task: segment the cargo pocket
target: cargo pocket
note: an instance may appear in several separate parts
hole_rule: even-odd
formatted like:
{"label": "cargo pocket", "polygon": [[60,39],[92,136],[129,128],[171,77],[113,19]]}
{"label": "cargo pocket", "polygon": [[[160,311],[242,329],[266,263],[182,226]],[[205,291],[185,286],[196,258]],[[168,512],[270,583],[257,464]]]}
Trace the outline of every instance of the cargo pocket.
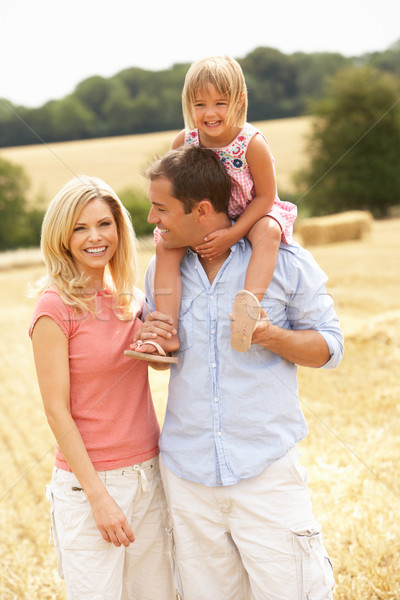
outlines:
{"label": "cargo pocket", "polygon": [[177,600],[183,600],[183,593],[182,584],[177,561],[176,554],[174,539],[174,535],[173,528],[170,521],[166,529],[168,535],[171,552],[172,564],[173,574],[173,581],[176,589],[177,595]]}
{"label": "cargo pocket", "polygon": [[319,530],[311,530],[292,531],[293,538],[294,552],[296,559],[298,590],[298,598],[307,598],[307,600],[312,600],[323,597],[326,598],[332,598],[332,588],[334,584],[333,567],[322,541],[321,535]]}
{"label": "cargo pocket", "polygon": [[46,497],[50,504],[50,517],[51,521],[49,543],[50,544],[53,542],[56,551],[57,563],[58,576],[64,580],[64,576],[62,564],[62,554],[60,549],[55,521],[54,512],[54,497],[52,492],[52,488],[51,484],[47,484],[45,490]]}
{"label": "cargo pocket", "polygon": [[103,539],[97,527],[93,517],[90,504],[85,492],[76,484],[76,480],[72,473],[69,478],[63,473],[64,480],[52,482],[52,492],[54,504],[54,520],[58,530],[57,532],[58,538],[61,544],[61,550],[71,550],[104,549],[108,547],[108,543]]}

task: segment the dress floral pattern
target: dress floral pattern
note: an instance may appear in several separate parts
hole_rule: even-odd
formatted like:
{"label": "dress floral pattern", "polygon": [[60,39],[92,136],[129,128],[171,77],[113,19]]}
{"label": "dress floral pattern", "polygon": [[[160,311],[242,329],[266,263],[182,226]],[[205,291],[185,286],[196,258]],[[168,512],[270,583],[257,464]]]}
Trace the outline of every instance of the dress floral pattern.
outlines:
{"label": "dress floral pattern", "polygon": [[[247,148],[252,138],[256,135],[261,135],[267,141],[263,133],[249,123],[245,123],[238,135],[229,145],[223,148],[216,148],[212,149],[226,168],[230,176],[232,184],[232,191],[227,213],[231,219],[237,219],[255,197],[254,182],[246,158]],[[278,222],[282,231],[282,241],[289,244],[292,240],[293,230],[293,224],[297,215],[297,206],[291,203],[281,201],[276,193],[273,206],[268,215]],[[200,146],[198,130],[185,131],[185,144]]]}

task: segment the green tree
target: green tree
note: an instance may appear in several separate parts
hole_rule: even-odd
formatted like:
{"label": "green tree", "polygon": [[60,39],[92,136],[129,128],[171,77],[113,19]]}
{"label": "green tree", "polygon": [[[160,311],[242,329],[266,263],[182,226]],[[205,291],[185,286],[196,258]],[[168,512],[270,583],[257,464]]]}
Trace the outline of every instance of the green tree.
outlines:
{"label": "green tree", "polygon": [[314,215],[328,214],[353,209],[367,209],[377,216],[387,216],[389,207],[400,203],[400,171],[399,167],[400,145],[400,80],[389,74],[366,66],[359,68],[350,68],[339,72],[329,80],[326,97],[312,106],[312,112],[316,117],[308,148],[310,160],[309,167],[296,175],[296,181],[300,186],[302,194],[301,200],[308,212]]}
{"label": "green tree", "polygon": [[243,59],[239,61],[243,69],[248,90],[249,104],[249,121],[291,116],[296,114],[295,107],[298,99],[297,84],[297,71],[290,57],[273,48],[258,47]]}
{"label": "green tree", "polygon": [[100,76],[94,76],[84,80],[77,85],[73,94],[77,99],[98,117],[102,117],[104,114],[104,105],[108,99],[113,89],[113,84],[111,80]]}
{"label": "green tree", "polygon": [[66,140],[83,139],[90,137],[93,131],[94,116],[91,110],[86,107],[80,100],[73,95],[70,95],[61,100],[55,101],[51,104],[50,116],[51,120],[51,128],[57,140],[62,141]]}
{"label": "green tree", "polygon": [[371,54],[367,54],[365,58],[369,64],[383,71],[387,71],[400,77],[400,39],[393,44],[386,50],[382,52],[376,52]]}
{"label": "green tree", "polygon": [[131,215],[132,220],[135,232],[138,237],[152,235],[156,225],[148,223],[147,219],[150,209],[150,203],[145,192],[139,189],[133,188],[126,188],[118,194],[122,202]]}
{"label": "green tree", "polygon": [[115,84],[113,89],[103,106],[104,121],[103,126],[105,130],[105,135],[122,135],[134,132],[134,100],[130,97],[129,92],[122,84]]}
{"label": "green tree", "polygon": [[24,193],[28,185],[28,180],[22,168],[0,157],[0,250],[13,249],[25,244],[23,242],[24,233],[26,230],[26,214],[25,210],[26,202]]}
{"label": "green tree", "polygon": [[329,53],[325,52],[308,54],[301,52],[297,52],[291,55],[291,60],[296,69],[297,77],[298,92],[302,110],[306,109],[306,102],[311,99],[315,101],[324,96],[324,82],[326,78],[333,75],[338,70],[352,65],[352,59],[345,57],[338,53]]}

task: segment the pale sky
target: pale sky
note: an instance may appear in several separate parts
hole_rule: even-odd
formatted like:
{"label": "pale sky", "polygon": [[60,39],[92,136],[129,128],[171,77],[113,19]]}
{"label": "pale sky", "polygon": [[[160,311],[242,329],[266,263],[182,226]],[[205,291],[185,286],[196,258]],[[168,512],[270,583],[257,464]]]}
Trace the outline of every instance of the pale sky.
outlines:
{"label": "pale sky", "polygon": [[260,45],[275,48],[286,54],[297,52],[338,52],[346,56],[357,56],[366,52],[383,51],[400,38],[400,0],[337,0],[328,3],[324,0],[203,0],[199,3],[188,0],[5,0],[0,12],[0,97],[28,107],[38,106],[51,99],[58,99],[72,92],[79,82],[93,75],[111,76],[123,69],[134,66],[152,70],[167,69],[175,63],[187,63],[212,54],[228,54],[240,59]]}

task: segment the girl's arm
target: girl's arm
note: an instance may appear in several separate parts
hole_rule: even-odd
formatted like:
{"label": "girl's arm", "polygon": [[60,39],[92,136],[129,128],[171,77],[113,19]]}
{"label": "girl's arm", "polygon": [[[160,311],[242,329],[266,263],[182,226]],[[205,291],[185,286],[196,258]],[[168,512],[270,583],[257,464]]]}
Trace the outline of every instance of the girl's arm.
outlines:
{"label": "girl's arm", "polygon": [[171,149],[173,150],[178,148],[184,145],[185,137],[185,130],[182,130],[175,138],[172,143],[171,145]]}
{"label": "girl's arm", "polygon": [[250,142],[247,151],[246,157],[250,172],[254,182],[255,193],[255,197],[246,208],[233,226],[236,235],[238,236],[236,242],[247,234],[253,225],[271,210],[276,196],[276,179],[274,170],[273,161],[267,142],[261,135],[255,135]]}
{"label": "girl's arm", "polygon": [[[240,239],[247,235],[256,222],[266,215],[272,208],[276,194],[276,181],[272,157],[267,143],[261,135],[255,135],[250,142],[247,151],[246,157],[254,183],[255,191],[255,197],[246,208],[235,223],[231,228],[210,233],[205,239],[205,243],[195,248],[202,256],[212,259],[224,252]],[[274,221],[276,227],[280,229],[279,225]]]}
{"label": "girl's arm", "polygon": [[50,317],[42,316],[38,320],[34,328],[32,336],[34,357],[39,385],[47,419],[64,457],[72,471],[78,479],[90,502],[94,519],[101,534],[105,541],[111,542],[116,546],[127,546],[134,541],[134,535],[123,513],[115,501],[111,498],[93,466],[83,442],[82,438],[70,412],[70,383],[68,345],[68,341],[64,334],[59,327]]}

